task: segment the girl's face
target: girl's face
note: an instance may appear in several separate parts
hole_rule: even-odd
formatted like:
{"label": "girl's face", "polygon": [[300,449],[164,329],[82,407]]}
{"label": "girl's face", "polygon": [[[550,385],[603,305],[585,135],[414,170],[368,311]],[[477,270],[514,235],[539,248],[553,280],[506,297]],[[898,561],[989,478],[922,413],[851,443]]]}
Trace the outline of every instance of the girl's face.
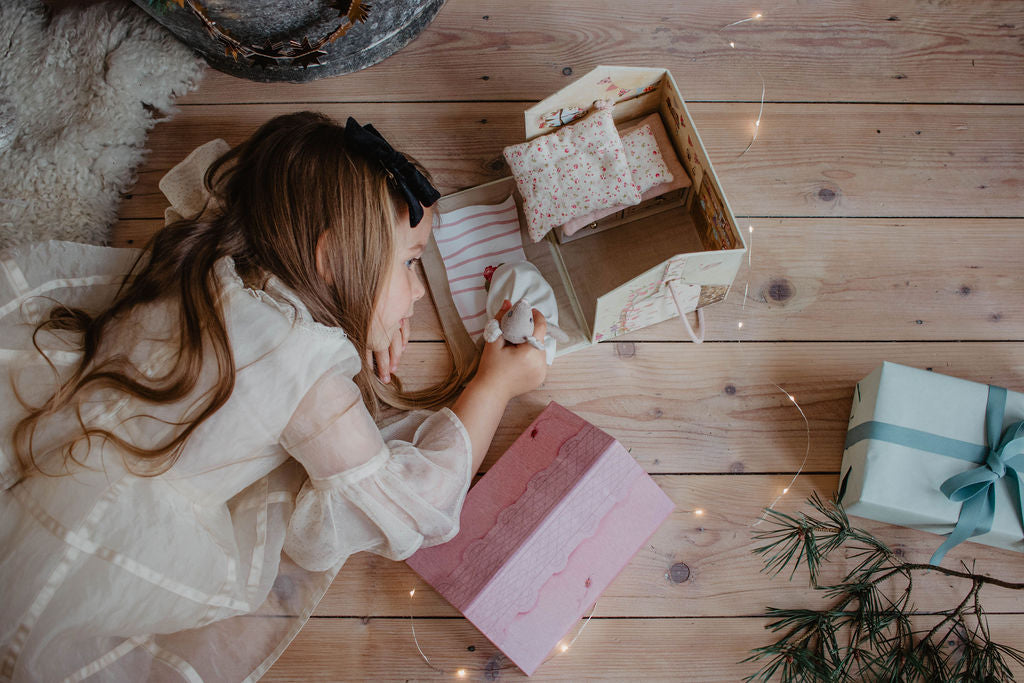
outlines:
{"label": "girl's face", "polygon": [[388,349],[403,320],[412,317],[414,303],[427,292],[417,272],[418,263],[428,241],[432,226],[433,210],[424,206],[424,216],[416,227],[410,227],[408,210],[400,215],[395,237],[395,252],[390,270],[386,275],[380,299],[375,309],[370,334],[369,346],[375,351],[383,351]]}

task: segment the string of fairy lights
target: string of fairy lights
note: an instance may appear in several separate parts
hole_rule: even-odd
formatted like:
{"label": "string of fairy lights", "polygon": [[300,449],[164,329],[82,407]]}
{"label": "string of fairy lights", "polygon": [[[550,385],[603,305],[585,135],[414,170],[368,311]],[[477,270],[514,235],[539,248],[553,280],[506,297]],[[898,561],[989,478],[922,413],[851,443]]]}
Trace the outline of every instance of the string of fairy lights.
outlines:
{"label": "string of fairy lights", "polygon": [[[763,115],[766,90],[766,82],[762,73],[755,63],[754,69],[761,81],[761,88],[760,105],[757,117],[754,122],[752,136],[750,141],[737,157],[742,157],[752,147],[758,136]],[[760,11],[752,16],[744,19],[733,22],[720,28],[717,33],[718,37],[732,49],[736,49],[736,44],[734,40],[727,40],[722,36],[722,32],[732,27],[740,25],[749,22],[761,20],[764,16]]]}
{"label": "string of fairy lights", "polygon": [[[773,382],[773,386],[783,393],[798,411],[804,423],[806,446],[803,459],[789,482],[763,510],[761,516],[749,526],[756,526],[765,520],[766,516],[790,490],[803,471],[810,453],[811,434],[809,420],[794,395],[778,384]],[[415,629],[414,600],[416,588],[409,590],[410,610],[410,624],[413,641],[420,656],[429,668],[440,674],[452,674],[457,678],[466,678],[470,671],[478,671],[470,667],[461,667],[453,669],[445,669],[434,664],[423,650]],[[741,157],[748,152],[757,140],[763,119],[766,90],[766,82],[759,68],[753,67],[761,81],[761,93],[758,113],[754,123],[750,141],[737,157]],[[548,659],[567,652],[581,635],[596,612],[598,602],[595,602],[589,615],[583,620],[576,633],[570,640],[559,643]],[[747,264],[741,311],[744,311],[749,294],[750,277],[752,268],[753,236],[754,232],[754,225],[748,225]],[[764,13],[758,12],[751,16],[728,24],[720,28],[717,33],[718,37],[732,49],[736,49],[736,42],[725,38],[722,33],[731,28],[745,23],[758,21],[764,18]],[[703,508],[697,507],[693,511],[694,516],[701,517],[706,513]],[[741,320],[737,322],[737,330],[742,332],[745,322]],[[741,345],[741,340],[737,337],[737,344]]]}
{"label": "string of fairy lights", "polygon": [[[803,471],[810,454],[811,437],[809,420],[794,395],[773,381],[772,385],[785,395],[797,410],[803,422],[805,434],[805,451],[801,463],[787,485],[782,488],[769,505],[763,508],[760,517],[749,526],[757,526],[765,520],[768,514],[790,490]],[[757,141],[763,119],[766,90],[766,80],[755,62],[752,69],[759,76],[761,87],[758,114],[753,122],[751,139],[737,157],[743,157]],[[749,294],[754,236],[754,225],[748,225],[747,254],[747,263],[741,309],[744,313]],[[736,41],[723,36],[723,32],[733,27],[762,20],[765,15],[761,12],[756,12],[752,16],[735,21],[720,28],[717,33],[720,40],[734,50],[738,47]],[[742,333],[744,322],[741,318],[737,323],[737,331]],[[704,513],[703,509],[696,508],[694,514],[701,517]],[[741,346],[741,339],[737,336],[737,345]]]}
{"label": "string of fairy lights", "polygon": [[[797,401],[795,396],[777,383],[772,381],[772,385],[785,395],[798,411],[804,423],[805,437],[805,449],[803,459],[790,481],[776,496],[769,505],[763,508],[760,517],[749,526],[757,526],[765,520],[770,510],[774,510],[779,501],[788,493],[802,473],[810,454],[811,436],[809,421],[803,409]],[[748,225],[747,258],[743,298],[741,305],[741,311],[745,311],[745,307],[748,297],[752,263],[753,240],[754,230],[753,225]],[[744,321],[740,319],[737,323],[737,331],[742,332],[744,325]],[[737,336],[737,347],[742,349],[742,340]],[[703,514],[703,510],[694,511],[699,516]]]}

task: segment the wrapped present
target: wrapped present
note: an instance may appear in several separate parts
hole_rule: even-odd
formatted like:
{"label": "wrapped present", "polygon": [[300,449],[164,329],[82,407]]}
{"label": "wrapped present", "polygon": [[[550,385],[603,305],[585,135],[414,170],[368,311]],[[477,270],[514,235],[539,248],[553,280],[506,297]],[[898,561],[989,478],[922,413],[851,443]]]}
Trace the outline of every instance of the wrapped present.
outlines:
{"label": "wrapped present", "polygon": [[841,473],[840,500],[850,514],[949,536],[930,560],[938,565],[948,549],[963,541],[968,540],[1024,552],[1024,490],[1021,479],[1024,469],[1024,394],[887,362],[856,385]]}
{"label": "wrapped present", "polygon": [[556,403],[551,402],[466,496],[457,537],[444,544],[422,549],[406,562],[454,606],[525,673],[531,675],[671,512],[675,506],[617,440]]}

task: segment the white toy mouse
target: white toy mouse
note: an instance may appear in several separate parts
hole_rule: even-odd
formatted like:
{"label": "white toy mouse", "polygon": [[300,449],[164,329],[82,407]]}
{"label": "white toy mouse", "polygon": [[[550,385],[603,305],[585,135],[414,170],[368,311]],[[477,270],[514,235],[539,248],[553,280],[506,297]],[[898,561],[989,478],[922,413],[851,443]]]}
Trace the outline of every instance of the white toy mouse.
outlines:
{"label": "white toy mouse", "polygon": [[[553,290],[534,265],[526,261],[501,264],[491,275],[486,307],[489,320],[484,331],[484,339],[488,342],[493,342],[501,336],[507,341],[514,344],[528,343],[546,352],[548,365],[553,363],[556,341],[567,342],[570,338],[558,325],[558,310]],[[546,319],[548,333],[545,339],[539,340],[533,337],[534,324],[532,311],[535,307]],[[512,308],[503,315],[500,321],[495,318],[505,299],[513,302]]]}
{"label": "white toy mouse", "polygon": [[[500,336],[510,343],[515,344],[528,343],[541,350],[546,350],[544,343],[533,336],[534,326],[533,308],[528,299],[522,298],[514,304],[502,317],[500,322],[493,318],[487,322],[484,332],[484,337],[487,342],[493,342]],[[548,334],[558,341],[565,342],[569,339],[567,334],[556,325],[550,322],[546,325]]]}

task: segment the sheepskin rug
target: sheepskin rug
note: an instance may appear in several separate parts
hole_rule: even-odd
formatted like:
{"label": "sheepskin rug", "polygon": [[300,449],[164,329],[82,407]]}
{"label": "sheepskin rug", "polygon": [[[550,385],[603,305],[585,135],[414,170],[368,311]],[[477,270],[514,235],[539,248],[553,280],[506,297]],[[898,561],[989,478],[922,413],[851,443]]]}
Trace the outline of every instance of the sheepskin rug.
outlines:
{"label": "sheepskin rug", "polygon": [[124,2],[111,2],[67,9],[53,16],[39,0],[0,0],[0,175],[0,249],[48,238],[103,244],[108,241],[122,195],[134,184],[136,170],[144,158],[147,133],[157,122],[174,114],[173,100],[197,86],[206,64],[140,9]]}

